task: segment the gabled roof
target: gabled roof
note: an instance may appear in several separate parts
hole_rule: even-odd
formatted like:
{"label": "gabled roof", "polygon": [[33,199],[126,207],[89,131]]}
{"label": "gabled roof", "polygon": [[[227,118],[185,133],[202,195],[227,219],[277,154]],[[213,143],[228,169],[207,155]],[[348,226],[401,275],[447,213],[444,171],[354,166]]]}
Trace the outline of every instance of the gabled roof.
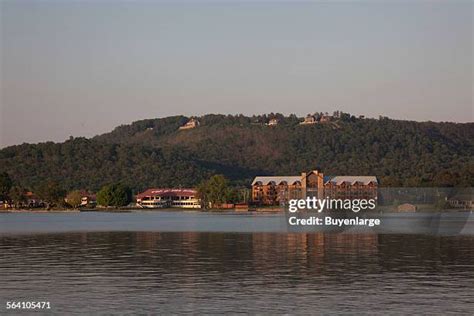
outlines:
{"label": "gabled roof", "polygon": [[332,176],[334,177],[330,177],[327,181],[325,178],[325,184],[330,183],[337,185],[339,185],[343,183],[347,183],[352,185],[358,182],[363,183],[361,184],[367,185],[372,182],[372,183],[377,184],[378,182],[376,177],[374,176]]}
{"label": "gabled roof", "polygon": [[258,182],[260,182],[264,185],[266,185],[273,181],[277,185],[284,181],[288,183],[288,184],[292,184],[298,181],[301,181],[301,176],[258,176],[253,180],[252,185],[254,185]]}

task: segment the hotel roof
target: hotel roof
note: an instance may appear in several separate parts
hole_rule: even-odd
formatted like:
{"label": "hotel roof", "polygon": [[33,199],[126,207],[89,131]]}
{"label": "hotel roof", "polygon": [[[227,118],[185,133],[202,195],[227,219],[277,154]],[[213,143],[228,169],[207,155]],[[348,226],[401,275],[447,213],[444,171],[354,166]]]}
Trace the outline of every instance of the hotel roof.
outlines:
{"label": "hotel roof", "polygon": [[[343,183],[347,183],[352,185],[358,182],[367,185],[370,183],[378,183],[376,176],[324,176],[324,184],[333,183],[331,184],[339,185]],[[258,176],[253,179],[252,185],[254,185],[258,182],[260,182],[264,185],[267,185],[273,182],[277,185],[283,182],[285,182],[289,184],[293,184],[298,181],[302,180],[301,176]]]}
{"label": "hotel roof", "polygon": [[330,183],[337,185],[344,183],[354,184],[358,182],[362,183],[362,184],[366,185],[372,182],[373,183],[378,183],[377,178],[374,176],[333,176],[335,177],[330,177],[327,181],[325,178],[325,184]]}
{"label": "hotel roof", "polygon": [[254,185],[258,182],[260,182],[264,185],[266,185],[270,183],[270,182],[274,182],[275,184],[279,184],[282,182],[287,182],[288,184],[292,184],[298,181],[301,181],[301,176],[258,176],[253,180],[252,185]]}

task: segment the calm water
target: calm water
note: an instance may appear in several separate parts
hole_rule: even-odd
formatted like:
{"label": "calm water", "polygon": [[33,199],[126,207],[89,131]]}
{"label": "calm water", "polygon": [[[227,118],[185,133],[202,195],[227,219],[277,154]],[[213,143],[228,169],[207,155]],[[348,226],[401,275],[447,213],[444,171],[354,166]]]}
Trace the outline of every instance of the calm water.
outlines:
{"label": "calm water", "polygon": [[[200,232],[138,232],[134,231],[98,232],[43,232],[31,234],[10,232],[0,236],[0,314],[6,313],[5,302],[11,300],[46,300],[51,302],[52,311],[61,314],[139,313],[221,313],[225,312],[315,314],[391,313],[460,314],[471,315],[474,308],[474,235],[453,236],[396,234],[272,233]],[[13,214],[0,214],[0,229],[7,230],[5,217]],[[45,219],[39,214],[30,214],[32,220]],[[264,216],[271,224],[278,216]],[[14,228],[13,217],[9,217],[8,224]]]}

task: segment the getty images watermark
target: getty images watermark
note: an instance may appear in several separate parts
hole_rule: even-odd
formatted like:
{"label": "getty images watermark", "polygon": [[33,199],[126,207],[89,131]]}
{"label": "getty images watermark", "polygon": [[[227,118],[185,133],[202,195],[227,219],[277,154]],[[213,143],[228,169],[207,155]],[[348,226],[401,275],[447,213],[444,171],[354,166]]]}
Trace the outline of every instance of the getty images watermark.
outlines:
{"label": "getty images watermark", "polygon": [[[315,212],[319,214],[325,210],[342,211],[350,211],[354,213],[357,213],[362,210],[374,210],[376,207],[376,199],[333,199],[328,197],[324,199],[320,199],[315,197],[306,197],[306,199],[290,199],[288,205],[288,212],[293,214],[299,211]],[[300,218],[295,215],[289,217],[288,221],[289,225],[295,226],[296,225],[334,226],[353,225],[353,226],[362,225],[372,227],[376,225],[380,225],[380,219],[376,218],[366,218],[357,216],[352,218],[342,218],[335,216],[331,216],[327,215],[323,217],[317,216],[311,216]]]}
{"label": "getty images watermark", "polygon": [[375,195],[368,198],[319,197],[313,192],[308,192],[304,198],[288,199],[285,204],[287,230],[298,232],[356,232],[365,233],[369,232],[384,233],[419,233],[448,235],[463,234],[474,234],[474,216],[473,212],[474,200],[473,188],[380,188]]}

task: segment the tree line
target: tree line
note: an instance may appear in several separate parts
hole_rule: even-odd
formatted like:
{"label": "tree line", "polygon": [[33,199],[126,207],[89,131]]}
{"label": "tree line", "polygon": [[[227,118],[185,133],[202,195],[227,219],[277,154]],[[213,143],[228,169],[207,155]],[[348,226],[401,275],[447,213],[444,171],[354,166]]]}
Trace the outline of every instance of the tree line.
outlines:
{"label": "tree line", "polygon": [[[43,207],[48,209],[55,208],[77,208],[81,206],[83,197],[91,194],[83,190],[74,190],[67,192],[61,185],[54,181],[46,181],[35,188],[34,195],[28,196],[29,189],[17,184],[16,185],[6,171],[0,174],[0,201],[15,208],[28,207]],[[122,207],[132,203],[132,192],[130,188],[120,183],[104,185],[97,193],[97,204],[103,207]],[[28,200],[34,198],[38,199],[41,203],[33,205],[28,204]]]}
{"label": "tree line", "polygon": [[[227,178],[222,175],[214,175],[207,179],[202,181],[197,187],[198,196],[201,201],[202,208],[218,208],[225,204],[230,203],[248,202],[249,196],[249,189],[231,187]],[[35,195],[43,204],[33,206],[36,207],[43,207],[49,209],[56,207],[61,208],[72,208],[76,209],[82,206],[82,198],[91,194],[82,190],[74,190],[67,192],[57,183],[53,181],[48,181],[36,188]],[[113,207],[117,208],[129,205],[133,200],[132,190],[128,187],[120,183],[104,185],[96,194],[96,203],[102,207]],[[7,173],[4,172],[0,174],[0,201],[15,208],[28,207],[33,207],[32,205],[27,204],[29,196],[27,194],[28,190],[22,186],[16,185]],[[86,206],[95,206],[90,204]]]}
{"label": "tree line", "polygon": [[[319,168],[327,175],[376,175],[381,186],[452,186],[465,187],[474,186],[474,123],[447,123],[400,121],[386,118],[374,119],[361,119],[347,113],[338,113],[338,118],[328,123],[305,126],[300,125],[302,118],[292,115],[286,116],[276,112],[264,115],[249,116],[237,115],[206,115],[198,118],[201,124],[198,128],[184,131],[177,130],[190,118],[181,116],[144,120],[121,126],[109,133],[92,138],[72,138],[62,143],[51,142],[11,146],[0,150],[0,172],[7,172],[15,184],[17,194],[20,186],[36,192],[39,187],[46,186],[48,182],[55,183],[67,192],[75,190],[85,190],[96,192],[106,185],[120,183],[129,188],[135,194],[149,187],[195,187],[213,175],[222,174],[228,179],[230,187],[240,188],[249,187],[253,178],[258,175],[297,175],[302,172]],[[271,118],[278,118],[278,126],[265,126]]]}

